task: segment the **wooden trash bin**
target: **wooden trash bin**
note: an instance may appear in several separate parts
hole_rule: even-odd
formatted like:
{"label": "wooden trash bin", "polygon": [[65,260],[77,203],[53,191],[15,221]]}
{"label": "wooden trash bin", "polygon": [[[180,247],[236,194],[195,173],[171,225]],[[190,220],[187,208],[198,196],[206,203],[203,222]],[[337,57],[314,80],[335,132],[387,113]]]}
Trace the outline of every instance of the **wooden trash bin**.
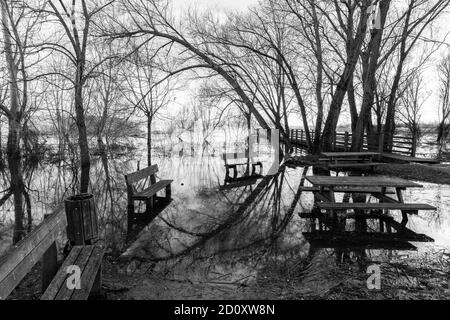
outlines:
{"label": "wooden trash bin", "polygon": [[90,245],[94,244],[98,237],[98,220],[95,208],[94,196],[91,194],[80,194],[67,198],[65,201],[65,209],[67,220],[67,235],[71,245],[73,246],[78,245]]}

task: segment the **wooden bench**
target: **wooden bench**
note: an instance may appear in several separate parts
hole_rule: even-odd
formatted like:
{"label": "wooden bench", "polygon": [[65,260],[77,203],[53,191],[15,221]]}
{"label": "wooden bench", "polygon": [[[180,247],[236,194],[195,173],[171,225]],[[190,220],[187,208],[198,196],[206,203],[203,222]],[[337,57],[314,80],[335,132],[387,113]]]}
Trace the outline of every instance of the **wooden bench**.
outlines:
{"label": "wooden bench", "polygon": [[[379,193],[381,192],[381,188],[354,188],[348,187],[350,188],[342,187],[337,187],[332,190],[336,193],[357,193],[368,194]],[[299,189],[300,191],[309,192],[320,192],[320,187],[300,187]],[[387,193],[385,194],[395,194],[395,192],[390,190],[389,190],[385,192]],[[326,192],[331,191],[329,190],[331,189],[327,188],[322,189]]]}
{"label": "wooden bench", "polygon": [[420,210],[434,211],[437,209],[431,205],[425,204],[420,204],[396,203],[346,203],[324,202],[316,203],[316,207],[322,210],[399,210],[411,212],[416,212]]}
{"label": "wooden bench", "polygon": [[[99,292],[101,285],[101,264],[104,250],[97,245],[81,246],[77,246],[73,247],[58,272],[57,251],[56,240],[59,234],[64,231],[67,226],[67,219],[63,209],[50,215],[25,238],[17,244],[0,259],[0,299],[6,299],[10,294],[41,258],[42,266],[42,292],[44,292],[43,299],[87,299],[91,291]],[[69,276],[67,268],[70,265],[76,265],[82,270],[81,279],[81,288],[71,290],[65,285],[64,279]]]}
{"label": "wooden bench", "polygon": [[[41,298],[41,300],[87,300],[90,293],[98,293],[101,288],[101,263],[104,252],[100,247],[93,245],[86,246],[74,246],[65,260],[58,272]],[[67,279],[70,275],[68,272],[71,266],[75,266],[79,267],[81,272],[80,277],[80,289],[78,290],[70,289],[67,285]]]}
{"label": "wooden bench", "polygon": [[[146,213],[150,213],[156,202],[161,200],[167,203],[171,201],[171,184],[174,180],[162,180],[156,181],[156,174],[158,171],[158,165],[153,165],[151,166],[125,176],[127,188],[128,204],[128,212],[129,216],[135,214],[134,201],[144,201],[146,204]],[[165,197],[158,197],[157,193],[165,188]]]}
{"label": "wooden bench", "polygon": [[346,163],[328,164],[327,167],[330,168],[372,168],[378,166],[383,165],[383,163],[377,162],[366,162],[360,163],[357,162],[353,163]]}
{"label": "wooden bench", "polygon": [[[237,163],[235,164],[225,164],[226,173],[226,177],[225,180],[228,181],[234,181],[238,179],[237,174],[238,174],[237,167],[240,166],[245,166],[249,164],[245,163]],[[251,176],[257,176],[261,175],[263,167],[263,164],[259,161],[255,163],[251,163],[252,169]],[[233,171],[233,176],[231,179],[230,173],[230,169],[234,170]],[[256,168],[259,167],[259,174],[256,173]]]}

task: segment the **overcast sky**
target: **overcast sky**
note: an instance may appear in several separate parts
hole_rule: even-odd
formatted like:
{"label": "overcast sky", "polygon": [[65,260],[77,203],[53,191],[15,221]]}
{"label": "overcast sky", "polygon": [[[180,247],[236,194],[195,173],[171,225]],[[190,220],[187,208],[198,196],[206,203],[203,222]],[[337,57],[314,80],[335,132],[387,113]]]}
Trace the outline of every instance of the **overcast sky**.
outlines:
{"label": "overcast sky", "polygon": [[246,10],[250,6],[257,4],[259,0],[174,0],[173,2],[178,5],[182,6],[197,5],[204,8],[224,10],[230,9],[233,10]]}

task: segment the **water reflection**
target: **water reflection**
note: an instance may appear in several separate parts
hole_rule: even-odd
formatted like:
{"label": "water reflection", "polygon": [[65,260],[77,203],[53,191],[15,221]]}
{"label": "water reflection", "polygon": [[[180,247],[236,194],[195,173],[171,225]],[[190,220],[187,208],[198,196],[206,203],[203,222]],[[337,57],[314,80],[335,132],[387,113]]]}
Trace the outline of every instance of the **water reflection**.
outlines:
{"label": "water reflection", "polygon": [[[139,160],[144,159],[142,150],[138,149],[119,156],[105,153],[93,158],[91,177],[92,192],[95,196],[102,240],[113,257],[122,256],[121,260],[138,262],[144,271],[160,272],[166,276],[188,278],[193,281],[206,281],[247,282],[255,279],[259,273],[273,263],[288,261],[298,261],[298,268],[321,270],[319,274],[326,274],[330,269],[342,262],[354,262],[363,267],[367,261],[382,260],[407,255],[404,251],[381,250],[377,247],[340,246],[336,243],[309,242],[302,233],[326,230],[328,222],[304,219],[297,214],[312,211],[314,200],[313,194],[303,192],[298,187],[304,185],[306,175],[313,174],[313,168],[289,168],[282,165],[277,175],[267,176],[265,170],[270,167],[270,159],[261,159],[261,165],[253,170],[251,164],[238,168],[236,177],[228,172],[219,151],[211,155],[196,155],[189,152],[175,154],[166,152],[157,153],[153,163],[158,164],[160,177],[174,180],[172,184],[172,202],[164,209],[135,222],[131,228],[127,216],[127,197],[124,175],[137,170]],[[74,193],[78,182],[76,174],[72,169],[74,160],[41,163],[27,171],[27,179],[32,203],[34,222],[38,223],[44,214],[58,208],[66,197]],[[450,220],[445,213],[450,206],[449,186],[426,184],[423,190],[408,190],[404,199],[428,203],[439,208],[436,213],[423,213],[410,219],[410,228],[419,233],[424,233],[436,239],[436,246],[450,247]],[[2,217],[6,222],[13,218],[12,205],[8,202],[3,206]],[[354,228],[365,229],[381,228],[377,221],[366,224],[355,222]],[[429,250],[430,246],[414,244],[419,250]],[[244,183],[227,188],[222,187],[237,182]],[[388,249],[411,249],[411,247],[392,248]]]}

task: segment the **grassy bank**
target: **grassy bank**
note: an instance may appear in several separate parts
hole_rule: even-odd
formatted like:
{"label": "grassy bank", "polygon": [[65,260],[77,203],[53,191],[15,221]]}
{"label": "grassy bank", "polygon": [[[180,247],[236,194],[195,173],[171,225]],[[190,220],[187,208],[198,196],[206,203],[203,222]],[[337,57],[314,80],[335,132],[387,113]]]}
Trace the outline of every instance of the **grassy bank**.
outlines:
{"label": "grassy bank", "polygon": [[426,182],[440,184],[450,184],[450,167],[439,166],[433,165],[411,164],[387,164],[378,167],[375,169],[375,173],[385,175],[398,177],[406,179]]}

